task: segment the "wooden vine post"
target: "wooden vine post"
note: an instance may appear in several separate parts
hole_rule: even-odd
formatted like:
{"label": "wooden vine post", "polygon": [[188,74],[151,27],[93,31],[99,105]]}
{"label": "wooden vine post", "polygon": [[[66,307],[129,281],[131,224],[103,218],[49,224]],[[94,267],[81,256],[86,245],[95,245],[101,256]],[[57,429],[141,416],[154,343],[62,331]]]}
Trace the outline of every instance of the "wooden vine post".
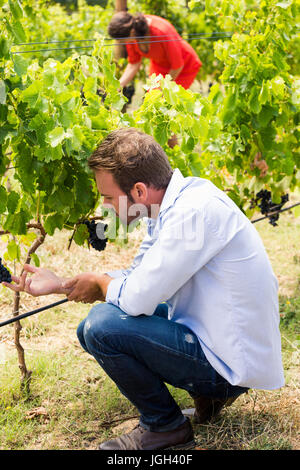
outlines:
{"label": "wooden vine post", "polygon": [[[115,57],[117,60],[121,58],[125,58],[127,56],[126,51],[126,47],[123,45],[116,45],[114,51]],[[127,11],[127,0],[116,0],[115,7],[115,11],[118,12],[123,11]]]}

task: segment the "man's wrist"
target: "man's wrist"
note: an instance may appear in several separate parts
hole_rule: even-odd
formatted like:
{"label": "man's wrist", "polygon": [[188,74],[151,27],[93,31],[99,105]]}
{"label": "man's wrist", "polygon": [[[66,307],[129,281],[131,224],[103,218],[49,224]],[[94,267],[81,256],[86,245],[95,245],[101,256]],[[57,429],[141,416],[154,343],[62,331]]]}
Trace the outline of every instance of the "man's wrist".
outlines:
{"label": "man's wrist", "polygon": [[102,292],[104,299],[106,296],[108,287],[113,278],[111,277],[107,274],[101,274],[100,276],[99,274],[97,281],[98,285]]}
{"label": "man's wrist", "polygon": [[53,293],[60,294],[67,294],[69,293],[71,289],[69,288],[65,288],[64,289],[63,284],[69,280],[70,279],[64,278],[60,278],[60,284],[56,291]]}

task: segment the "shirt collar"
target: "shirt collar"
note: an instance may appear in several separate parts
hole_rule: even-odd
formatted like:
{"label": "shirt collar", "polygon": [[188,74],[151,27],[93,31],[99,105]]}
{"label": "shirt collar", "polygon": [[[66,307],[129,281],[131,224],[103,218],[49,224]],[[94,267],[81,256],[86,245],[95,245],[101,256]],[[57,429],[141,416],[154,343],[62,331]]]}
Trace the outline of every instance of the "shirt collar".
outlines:
{"label": "shirt collar", "polygon": [[186,184],[185,178],[182,174],[179,169],[175,169],[168,185],[161,204],[160,209],[160,213],[165,210],[172,206],[179,195],[182,189]]}

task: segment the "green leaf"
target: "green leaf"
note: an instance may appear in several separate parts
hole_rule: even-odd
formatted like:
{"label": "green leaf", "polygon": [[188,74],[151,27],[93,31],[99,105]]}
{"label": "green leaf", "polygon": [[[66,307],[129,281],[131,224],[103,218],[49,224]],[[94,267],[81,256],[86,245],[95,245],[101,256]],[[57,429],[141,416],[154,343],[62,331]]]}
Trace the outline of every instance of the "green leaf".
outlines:
{"label": "green leaf", "polygon": [[278,76],[273,79],[272,79],[270,83],[273,94],[280,99],[282,99],[284,98],[285,90],[285,83],[282,77]]}
{"label": "green leaf", "polygon": [[277,6],[283,9],[287,9],[292,3],[292,1],[290,0],[288,0],[284,2],[280,2],[276,3],[276,7]]}
{"label": "green leaf", "polygon": [[17,260],[20,261],[20,256],[21,254],[19,244],[18,246],[14,240],[11,240],[7,246],[7,248],[8,258],[13,261],[13,260]]}
{"label": "green leaf", "polygon": [[21,210],[17,213],[13,214],[9,214],[4,225],[4,229],[7,230],[13,234],[17,235],[26,234],[27,231],[26,224],[29,218],[27,213],[23,210]]}
{"label": "green leaf", "polygon": [[23,75],[27,72],[27,69],[29,65],[29,62],[20,55],[14,55],[13,61],[14,63],[14,70],[16,71],[17,75],[21,77]]}
{"label": "green leaf", "polygon": [[23,14],[23,11],[20,4],[18,0],[9,0],[9,4],[10,10],[12,14],[15,19],[19,19],[22,18]]}
{"label": "green leaf", "polygon": [[31,258],[34,262],[35,266],[40,267],[40,260],[37,254],[36,253],[32,253],[31,256]]}
{"label": "green leaf", "polygon": [[192,151],[194,148],[197,141],[192,137],[191,136],[186,139],[183,139],[182,146],[181,144],[181,149],[182,149],[184,153],[188,153]]}
{"label": "green leaf", "polygon": [[31,246],[31,245],[37,237],[37,234],[33,232],[29,232],[25,234],[27,235],[21,235],[19,238],[20,243],[25,245],[26,246]]}
{"label": "green leaf", "polygon": [[228,125],[232,123],[236,117],[235,112],[236,105],[237,101],[237,93],[233,89],[226,98],[225,97],[223,108],[221,115],[222,120],[224,125]]}
{"label": "green leaf", "polygon": [[4,81],[2,80],[0,80],[0,104],[5,105],[6,103],[6,86]]}
{"label": "green leaf", "polygon": [[258,98],[258,95],[256,87],[253,87],[250,94],[249,101],[249,105],[250,109],[253,113],[258,114],[261,110],[261,105]]}
{"label": "green leaf", "polygon": [[[205,0],[205,11],[207,15],[214,15],[215,13],[214,8],[213,8],[211,0]],[[196,3],[195,1],[194,3]]]}
{"label": "green leaf", "polygon": [[245,126],[247,125],[242,124],[241,127],[240,133],[241,137],[245,143],[249,141],[251,138],[251,133],[249,127]]}
{"label": "green leaf", "polygon": [[61,127],[56,127],[54,130],[50,131],[47,135],[46,141],[52,146],[50,147],[55,147],[59,145],[64,139],[65,137],[65,133],[63,128]]}
{"label": "green leaf", "polygon": [[9,43],[6,38],[2,37],[1,39],[0,37],[0,57],[8,58],[9,56]]}
{"label": "green leaf", "polygon": [[25,43],[26,41],[26,35],[24,30],[23,27],[19,21],[16,21],[11,24],[11,29],[14,35],[17,42],[21,43]]}
{"label": "green leaf", "polygon": [[298,206],[297,206],[291,209],[295,217],[300,217],[300,205]]}
{"label": "green leaf", "polygon": [[48,234],[52,236],[57,228],[60,230],[62,229],[64,221],[64,217],[62,215],[58,214],[54,214],[47,217],[44,223],[44,226],[45,230]]}
{"label": "green leaf", "polygon": [[266,81],[263,81],[263,85],[262,86],[258,97],[259,103],[263,105],[264,104],[269,100],[269,89],[268,85]]}
{"label": "green leaf", "polygon": [[0,186],[0,213],[4,213],[6,211],[7,201],[7,193],[6,189],[2,186]]}
{"label": "green leaf", "polygon": [[34,81],[28,88],[23,91],[22,95],[22,99],[23,101],[28,103],[31,107],[35,107],[36,104],[39,98],[39,95],[41,87],[41,83],[37,81]]}
{"label": "green leaf", "polygon": [[192,128],[193,136],[197,139],[206,137],[208,132],[208,121],[202,116],[198,116],[200,117],[194,120]]}
{"label": "green leaf", "polygon": [[154,137],[157,142],[162,146],[164,146],[167,142],[168,138],[166,128],[166,124],[165,126],[162,122],[161,124],[156,126],[154,130]]}
{"label": "green leaf", "polygon": [[257,117],[257,119],[261,127],[266,127],[269,123],[273,116],[277,113],[277,109],[275,109],[270,106],[263,106],[260,112]]}
{"label": "green leaf", "polygon": [[14,191],[10,191],[12,192],[9,192],[7,200],[7,206],[8,210],[10,213],[14,213],[16,211],[18,203],[20,198],[18,193]]}
{"label": "green leaf", "polygon": [[84,241],[87,240],[89,235],[88,232],[87,228],[85,224],[80,224],[77,228],[75,233],[74,236],[74,241],[79,245],[83,245]]}

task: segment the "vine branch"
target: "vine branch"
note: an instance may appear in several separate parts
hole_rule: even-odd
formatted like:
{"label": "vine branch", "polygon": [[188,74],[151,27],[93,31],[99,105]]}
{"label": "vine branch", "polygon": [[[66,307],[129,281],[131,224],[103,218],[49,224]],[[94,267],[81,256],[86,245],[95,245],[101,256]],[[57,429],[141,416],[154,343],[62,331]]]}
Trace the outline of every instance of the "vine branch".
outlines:
{"label": "vine branch", "polygon": [[[14,343],[16,347],[18,355],[19,367],[21,374],[21,389],[29,395],[30,380],[32,371],[28,370],[25,360],[25,352],[23,347],[20,342],[20,335],[22,328],[20,321],[19,320],[15,322],[14,329]],[[34,242],[30,248],[27,255],[26,259],[25,264],[30,264],[31,259],[31,255],[42,245],[46,237],[46,233],[44,227],[39,223],[31,223],[27,224],[27,228],[35,228],[40,231],[40,235]],[[14,301],[13,316],[17,316],[19,314],[20,304],[20,292],[15,292]],[[24,272],[24,268],[22,268],[21,275]]]}

